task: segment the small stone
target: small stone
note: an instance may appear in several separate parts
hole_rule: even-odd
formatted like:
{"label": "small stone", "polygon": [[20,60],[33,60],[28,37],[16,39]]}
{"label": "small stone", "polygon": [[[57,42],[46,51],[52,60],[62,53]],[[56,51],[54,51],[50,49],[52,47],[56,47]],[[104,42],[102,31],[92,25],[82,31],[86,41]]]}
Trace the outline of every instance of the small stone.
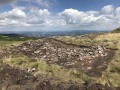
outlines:
{"label": "small stone", "polygon": [[87,67],[87,70],[91,70],[93,68],[91,67]]}

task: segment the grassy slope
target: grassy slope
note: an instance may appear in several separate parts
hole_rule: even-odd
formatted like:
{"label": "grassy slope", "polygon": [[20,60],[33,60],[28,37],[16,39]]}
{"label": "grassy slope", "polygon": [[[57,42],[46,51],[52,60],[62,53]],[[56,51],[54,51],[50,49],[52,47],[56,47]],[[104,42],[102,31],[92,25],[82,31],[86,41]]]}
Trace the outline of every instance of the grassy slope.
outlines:
{"label": "grassy slope", "polygon": [[5,35],[7,36],[1,35],[0,36],[0,48],[11,45],[17,45],[29,40],[35,40],[39,38],[33,38],[31,37],[32,38],[20,36],[16,36],[10,35],[12,36],[8,35],[9,36]]}
{"label": "grassy slope", "polygon": [[101,42],[99,43],[103,43],[101,44],[112,48],[117,48],[118,49],[115,56],[113,58],[111,62],[108,66],[107,70],[104,72],[103,71],[103,76],[99,79],[101,83],[102,82],[103,83],[107,81],[109,84],[109,85],[116,86],[120,86],[120,33],[115,33],[117,34],[110,34],[98,36],[95,40]]}
{"label": "grassy slope", "polygon": [[[108,68],[103,73],[102,77],[97,78],[91,78],[87,76],[82,73],[75,70],[68,70],[63,67],[56,65],[49,65],[45,62],[41,60],[37,60],[29,58],[25,56],[16,57],[12,57],[12,56],[8,58],[4,59],[4,61],[1,60],[1,63],[9,64],[13,66],[19,67],[23,69],[30,67],[36,67],[38,71],[32,74],[37,75],[39,73],[47,75],[51,77],[55,77],[59,79],[61,81],[68,82],[72,81],[73,82],[78,82],[80,83],[86,80],[92,79],[92,80],[94,79],[95,81],[96,82],[104,84],[107,83],[111,86],[116,86],[114,87],[120,86],[120,34],[116,33],[118,34],[111,34],[99,35],[94,37],[94,35],[92,36],[84,36],[72,37],[68,36],[64,37],[56,37],[57,39],[62,40],[68,43],[71,43],[79,45],[90,45],[88,46],[95,45],[104,45],[105,47],[118,48],[118,50],[112,60],[110,64],[109,62]],[[17,44],[27,41],[28,40],[20,41],[21,40],[8,41],[8,42],[3,40],[1,44],[0,42],[0,48],[2,45],[2,47],[6,45],[15,44],[17,41]]]}
{"label": "grassy slope", "polygon": [[120,27],[115,29],[110,33],[120,33]]}
{"label": "grassy slope", "polygon": [[85,45],[89,46],[96,45],[102,45],[109,48],[109,47],[112,48],[116,48],[118,49],[115,56],[113,58],[111,62],[112,63],[109,63],[107,70],[103,72],[103,73],[102,77],[98,78],[96,78],[96,81],[103,84],[107,83],[111,86],[116,86],[114,87],[120,86],[120,33],[114,33],[112,34],[108,33],[110,34],[99,35],[93,38],[88,37],[84,36],[80,37],[81,36],[75,37],[71,37],[67,36],[63,37],[56,37],[57,39],[62,40],[68,43],[71,43],[79,45]]}

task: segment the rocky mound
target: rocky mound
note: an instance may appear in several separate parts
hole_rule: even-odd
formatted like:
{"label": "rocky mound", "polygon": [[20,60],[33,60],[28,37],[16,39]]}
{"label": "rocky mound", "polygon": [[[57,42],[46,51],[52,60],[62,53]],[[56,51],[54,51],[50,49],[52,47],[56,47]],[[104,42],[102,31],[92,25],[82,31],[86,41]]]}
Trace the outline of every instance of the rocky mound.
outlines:
{"label": "rocky mound", "polygon": [[11,67],[7,65],[3,65],[1,66],[0,67],[0,90],[119,90],[120,88],[110,88],[110,87],[106,85],[107,86],[104,86],[100,84],[95,84],[86,82],[82,84],[75,84],[71,83],[67,84],[63,83],[55,83],[57,84],[50,83],[53,81],[50,79],[45,80],[45,77],[40,76],[36,77],[33,76],[25,71],[21,70],[18,68]]}
{"label": "rocky mound", "polygon": [[41,59],[46,61],[47,63],[51,64],[57,64],[63,66],[67,68],[74,68],[79,70],[87,74],[87,75],[94,76],[99,76],[101,75],[101,71],[106,69],[108,63],[113,56],[115,52],[115,50],[109,49],[102,46],[90,46],[92,47],[84,46],[79,46],[71,44],[67,44],[64,42],[51,38],[46,38],[46,39],[34,41],[24,43],[18,46],[12,46],[1,51],[2,55],[0,56],[8,55],[12,53],[12,54],[16,55],[21,54],[25,55],[29,57],[33,57]]}

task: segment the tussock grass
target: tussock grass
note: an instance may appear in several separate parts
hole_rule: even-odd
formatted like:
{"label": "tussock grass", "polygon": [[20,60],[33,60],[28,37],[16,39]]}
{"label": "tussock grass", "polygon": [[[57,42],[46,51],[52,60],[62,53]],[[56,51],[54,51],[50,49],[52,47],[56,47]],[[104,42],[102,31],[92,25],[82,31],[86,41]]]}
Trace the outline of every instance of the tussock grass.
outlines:
{"label": "tussock grass", "polygon": [[111,87],[120,87],[120,74],[119,73],[115,73],[105,72],[101,75],[103,76],[99,78],[96,78],[96,82],[104,85],[106,84],[110,86]]}
{"label": "tussock grass", "polygon": [[111,61],[108,65],[106,70],[104,71],[103,72],[102,77],[94,78],[96,82],[100,83],[104,85],[107,83],[110,86],[116,87],[120,87],[120,33],[106,33],[108,34],[98,35],[94,38],[90,39],[91,38],[84,36],[86,37],[72,37],[68,36],[62,37],[55,37],[58,39],[67,42],[65,43],[70,43],[80,45],[91,46],[95,45],[96,46],[100,45],[104,46],[108,48],[112,48],[119,49],[117,50],[115,55]]}
{"label": "tussock grass", "polygon": [[[99,43],[98,44],[100,44],[106,46],[106,47],[110,47],[110,48],[117,48],[120,49],[120,33],[113,33],[113,34],[109,33],[110,34],[100,35],[100,36],[98,36],[97,38],[95,38],[96,43],[98,41]],[[96,44],[97,44],[97,43]]]}
{"label": "tussock grass", "polygon": [[43,60],[33,59],[29,58],[26,56],[14,57],[10,56],[9,58],[5,58],[2,63],[3,64],[8,64],[14,67],[18,67],[24,70],[27,70],[29,68],[34,68],[32,67],[36,68],[36,71],[32,74],[36,76],[40,74],[46,75],[53,78],[53,77],[59,79],[60,82],[73,82],[82,83],[86,80],[88,80],[92,79],[83,73],[79,71],[73,69],[69,70],[61,66],[54,64],[48,64]]}
{"label": "tussock grass", "polygon": [[0,48],[2,48],[6,46],[14,45],[18,45],[24,42],[25,41],[0,41]]}
{"label": "tussock grass", "polygon": [[108,34],[102,35],[97,36],[94,40],[97,46],[98,45],[102,45],[106,47],[119,49],[116,51],[116,53],[111,61],[108,65],[108,67],[103,73],[102,77],[96,79],[98,82],[105,85],[106,82],[109,86],[118,87],[120,87],[120,33],[111,33],[113,34],[109,33]]}
{"label": "tussock grass", "polygon": [[91,39],[88,37],[82,37],[78,36],[76,37],[72,36],[74,37],[70,36],[64,36],[62,37],[55,37],[56,39],[61,40],[69,44],[83,45],[87,46],[91,46],[93,44],[93,40],[92,42]]}

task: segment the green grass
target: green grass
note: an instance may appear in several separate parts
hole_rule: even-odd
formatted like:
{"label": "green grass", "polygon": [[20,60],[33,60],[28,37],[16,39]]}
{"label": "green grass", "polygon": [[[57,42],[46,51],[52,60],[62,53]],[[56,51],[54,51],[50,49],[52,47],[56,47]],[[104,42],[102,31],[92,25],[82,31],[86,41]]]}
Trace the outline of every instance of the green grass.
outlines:
{"label": "green grass", "polygon": [[0,35],[0,48],[2,48],[6,46],[14,45],[18,45],[24,42],[34,40],[38,40],[40,38],[30,37],[25,37],[21,36],[17,35],[19,36],[15,35],[16,36],[12,35]]}
{"label": "green grass", "polygon": [[14,45],[18,45],[26,41],[0,41],[0,48],[2,48],[6,46]]}
{"label": "green grass", "polygon": [[13,34],[9,35],[5,34],[7,35],[0,35],[0,41],[22,41],[33,40],[37,40],[39,38],[33,37],[26,37],[18,35],[11,35]]}

